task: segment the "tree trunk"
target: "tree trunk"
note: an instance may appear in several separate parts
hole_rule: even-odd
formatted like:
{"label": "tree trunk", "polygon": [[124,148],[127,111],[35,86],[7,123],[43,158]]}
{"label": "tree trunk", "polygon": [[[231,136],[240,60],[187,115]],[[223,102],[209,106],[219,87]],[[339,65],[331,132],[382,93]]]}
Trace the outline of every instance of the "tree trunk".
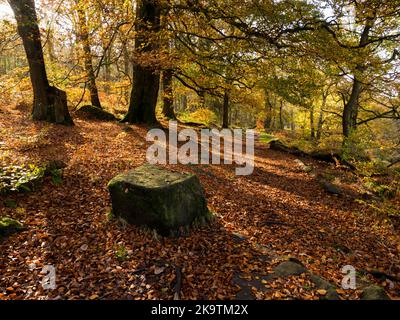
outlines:
{"label": "tree trunk", "polygon": [[352,91],[348,102],[345,104],[343,114],[343,134],[347,139],[352,131],[356,130],[357,126],[358,109],[359,99],[362,89],[362,85],[360,81],[355,77],[353,84]]}
{"label": "tree trunk", "polygon": [[324,122],[324,110],[326,106],[327,100],[329,93],[330,86],[329,86],[326,91],[323,92],[322,99],[322,104],[319,116],[318,124],[317,125],[316,140],[317,144],[320,140],[322,135],[323,124]]}
{"label": "tree trunk", "polygon": [[229,128],[229,90],[225,89],[224,95],[223,108],[223,116],[222,127],[223,129],[228,128]]}
{"label": "tree trunk", "polygon": [[105,53],[104,52],[105,56],[104,75],[104,79],[106,82],[110,82],[111,80],[111,55],[112,49],[111,44],[109,48],[107,48],[107,49]]}
{"label": "tree trunk", "polygon": [[91,104],[99,108],[102,108],[99,98],[97,89],[95,73],[93,67],[91,50],[89,38],[89,32],[86,15],[79,1],[76,0],[77,11],[78,17],[79,33],[79,37],[81,41],[84,57],[84,64],[87,80],[89,92],[90,92]]}
{"label": "tree trunk", "polygon": [[44,59],[34,0],[8,0],[11,7],[14,13],[17,24],[18,33],[22,39],[28,62],[34,97],[32,116],[34,120],[42,120],[59,124],[74,125],[68,110],[67,103],[66,93],[58,88],[50,86],[47,76]]}
{"label": "tree trunk", "polygon": [[188,107],[188,98],[186,94],[185,94],[181,96],[182,110],[180,111],[186,111]]}
{"label": "tree trunk", "polygon": [[271,103],[270,97],[266,89],[265,91],[265,98],[266,116],[264,122],[264,129],[266,130],[270,130],[272,126],[273,106],[272,101]]}
{"label": "tree trunk", "polygon": [[279,124],[280,130],[284,130],[283,114],[283,103],[282,99],[280,103],[279,114]]}
{"label": "tree trunk", "polygon": [[198,94],[200,101],[200,108],[205,108],[205,92],[202,90],[200,90]]}
{"label": "tree trunk", "polygon": [[53,31],[50,26],[49,32],[48,30],[47,44],[49,61],[53,64],[56,62],[55,50],[54,47],[54,36]]}
{"label": "tree trunk", "polygon": [[172,82],[173,78],[173,71],[170,69],[168,69],[163,71],[162,81],[163,83],[163,114],[166,118],[175,120],[176,116],[174,112],[173,101],[174,103],[173,88]]}
{"label": "tree trunk", "polygon": [[188,110],[187,109],[187,96],[183,94],[180,94],[177,99],[177,102],[175,110],[176,114],[177,113]]}
{"label": "tree trunk", "polygon": [[[349,137],[352,131],[356,130],[357,126],[358,113],[359,105],[359,100],[362,90],[362,83],[360,79],[366,68],[362,64],[358,64],[355,69],[354,80],[353,79],[352,91],[349,100],[344,107],[342,125],[343,123],[343,134],[345,138]],[[375,23],[376,17],[376,12],[372,12],[372,16],[366,18],[364,28],[360,38],[359,44],[361,48],[368,43],[370,32],[373,27]]]}
{"label": "tree trunk", "polygon": [[290,112],[291,124],[291,131],[294,132],[295,132],[296,128],[296,126],[294,116],[294,111],[292,107]]}
{"label": "tree trunk", "polygon": [[[122,121],[130,123],[156,123],[156,107],[160,81],[159,69],[150,62],[143,61],[143,57],[139,57],[135,60],[133,70],[133,82],[129,108],[128,112]],[[153,40],[159,32],[161,27],[160,22],[161,9],[157,0],[139,0],[136,5],[136,18],[135,29],[136,33],[135,44],[136,53],[149,55],[154,51],[158,49],[159,45],[157,39]]]}
{"label": "tree trunk", "polygon": [[310,136],[312,140],[315,140],[315,134],[314,117],[314,106],[311,106],[310,111]]}
{"label": "tree trunk", "polygon": [[126,41],[122,44],[122,49],[124,65],[124,73],[128,76],[130,76],[131,69],[130,66],[130,61],[129,54]]}
{"label": "tree trunk", "polygon": [[317,126],[316,138],[316,142],[319,142],[321,138],[322,134],[322,131],[324,119],[324,111],[321,109],[320,111],[319,118]]}

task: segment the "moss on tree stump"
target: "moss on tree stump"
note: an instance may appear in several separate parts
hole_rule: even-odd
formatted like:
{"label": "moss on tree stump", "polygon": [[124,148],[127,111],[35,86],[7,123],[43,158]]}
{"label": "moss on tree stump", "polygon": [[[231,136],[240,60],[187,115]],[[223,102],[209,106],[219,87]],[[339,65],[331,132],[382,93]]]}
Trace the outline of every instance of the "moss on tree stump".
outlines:
{"label": "moss on tree stump", "polygon": [[196,175],[173,172],[150,165],[144,165],[128,172],[119,175],[110,181],[108,186],[111,196],[113,210],[113,214],[117,217],[122,218],[129,223],[140,226],[145,226],[157,230],[160,234],[165,236],[178,235],[180,230],[185,229],[195,223],[206,223],[211,216],[208,209],[203,189]]}

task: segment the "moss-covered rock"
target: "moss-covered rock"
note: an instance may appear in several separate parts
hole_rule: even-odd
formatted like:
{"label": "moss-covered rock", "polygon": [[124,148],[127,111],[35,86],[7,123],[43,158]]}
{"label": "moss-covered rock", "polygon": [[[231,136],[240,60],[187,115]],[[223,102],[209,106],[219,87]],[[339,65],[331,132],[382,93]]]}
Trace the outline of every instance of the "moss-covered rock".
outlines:
{"label": "moss-covered rock", "polygon": [[0,217],[0,241],[5,237],[6,237],[19,231],[23,230],[23,225],[19,222],[15,220],[8,217]]}
{"label": "moss-covered rock", "polygon": [[376,285],[372,285],[364,289],[361,295],[361,300],[390,300],[390,299],[386,292],[382,287]]}
{"label": "moss-covered rock", "polygon": [[77,116],[82,118],[94,120],[109,121],[115,121],[118,119],[111,113],[106,111],[106,110],[90,105],[85,105],[78,109],[75,113]]}
{"label": "moss-covered rock", "polygon": [[145,165],[117,176],[109,182],[108,186],[111,196],[114,216],[122,218],[131,224],[149,227],[156,230],[163,235],[176,235],[178,231],[194,224],[204,223],[208,221],[211,215],[208,210],[204,192],[199,180],[195,175],[173,172],[150,165]]}

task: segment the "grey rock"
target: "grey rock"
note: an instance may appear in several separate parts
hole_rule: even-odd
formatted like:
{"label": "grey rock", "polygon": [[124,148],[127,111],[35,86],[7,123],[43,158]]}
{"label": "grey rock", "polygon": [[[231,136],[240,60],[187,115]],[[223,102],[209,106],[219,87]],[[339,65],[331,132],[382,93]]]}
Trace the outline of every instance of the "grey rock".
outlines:
{"label": "grey rock", "polygon": [[300,275],[308,271],[305,267],[298,263],[296,263],[292,261],[284,261],[274,268],[274,272],[276,276],[281,277],[286,277],[296,275]]}
{"label": "grey rock", "polygon": [[300,168],[303,172],[308,173],[312,172],[313,170],[314,169],[310,166],[305,165],[301,160],[297,159],[295,161],[296,163]]}
{"label": "grey rock", "polygon": [[236,300],[257,300],[253,293],[252,288],[256,288],[259,292],[266,292],[270,290],[266,288],[265,284],[262,282],[274,280],[270,275],[267,276],[259,274],[252,274],[252,279],[246,279],[242,278],[240,273],[235,272],[233,276],[233,284],[240,287],[240,291],[236,295]]}
{"label": "grey rock", "polygon": [[386,292],[382,287],[376,285],[372,285],[364,289],[361,295],[361,300],[390,300],[390,299]]}
{"label": "grey rock", "polygon": [[342,195],[343,192],[342,191],[339,187],[325,180],[321,180],[320,183],[323,189],[327,192],[334,195]]}
{"label": "grey rock", "polygon": [[321,300],[340,300],[340,298],[336,291],[336,287],[335,286],[324,279],[320,277],[313,274],[310,274],[310,278],[313,283],[315,284],[318,289],[322,289],[327,291],[327,292],[326,296],[322,297]]}
{"label": "grey rock", "polygon": [[232,233],[233,239],[235,243],[240,243],[247,240],[247,237],[239,233]]}

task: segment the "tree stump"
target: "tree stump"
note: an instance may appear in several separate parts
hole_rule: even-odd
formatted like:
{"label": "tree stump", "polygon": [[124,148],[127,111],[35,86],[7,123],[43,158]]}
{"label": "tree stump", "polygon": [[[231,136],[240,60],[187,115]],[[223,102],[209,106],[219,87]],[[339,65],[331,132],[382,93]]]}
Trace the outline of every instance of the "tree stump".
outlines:
{"label": "tree stump", "polygon": [[139,226],[145,226],[155,230],[163,236],[179,235],[179,231],[187,228],[195,223],[204,224],[212,217],[208,209],[203,189],[196,175],[173,172],[150,165],[145,165],[119,175],[110,181],[108,185],[111,197],[114,216],[122,218],[129,223]]}

